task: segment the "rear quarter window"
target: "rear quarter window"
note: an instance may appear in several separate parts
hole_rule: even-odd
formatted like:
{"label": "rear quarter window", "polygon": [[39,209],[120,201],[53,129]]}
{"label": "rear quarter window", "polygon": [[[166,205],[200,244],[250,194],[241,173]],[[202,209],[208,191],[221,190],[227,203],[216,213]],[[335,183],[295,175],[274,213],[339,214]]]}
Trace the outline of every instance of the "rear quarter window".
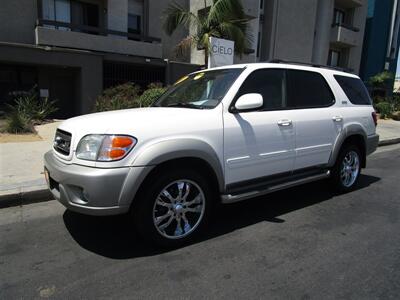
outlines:
{"label": "rear quarter window", "polygon": [[334,75],[335,79],[343,90],[351,103],[357,105],[371,105],[371,99],[367,90],[364,84],[360,79],[346,76]]}

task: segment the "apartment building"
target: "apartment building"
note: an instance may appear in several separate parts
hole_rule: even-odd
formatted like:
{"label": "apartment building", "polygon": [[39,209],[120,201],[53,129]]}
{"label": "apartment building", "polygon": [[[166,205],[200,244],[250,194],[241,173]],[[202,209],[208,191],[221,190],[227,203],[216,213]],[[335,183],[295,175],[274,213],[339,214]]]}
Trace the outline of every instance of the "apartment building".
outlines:
{"label": "apartment building", "polygon": [[[242,0],[246,14],[255,18],[249,24],[249,34],[252,38],[249,54],[235,58],[235,63],[248,62],[267,61],[277,59],[319,64],[344,68],[359,73],[367,7],[367,0]],[[190,0],[190,10],[195,13],[211,4],[212,0],[201,1]],[[190,62],[201,63],[204,59],[204,52],[193,49]]]}
{"label": "apartment building", "polygon": [[[11,92],[28,90],[37,84],[41,96],[58,100],[59,117],[66,117],[91,112],[96,97],[106,88],[123,82],[132,81],[144,87],[153,82],[169,82],[184,73],[191,71],[198,66],[170,62],[174,57],[174,44],[187,34],[180,30],[171,37],[164,36],[161,24],[162,13],[169,1],[148,0],[2,0],[0,8],[0,107],[9,101]],[[187,0],[178,0],[181,5],[186,6]]]}
{"label": "apartment building", "polygon": [[[41,97],[57,100],[60,108],[58,117],[64,118],[92,111],[95,99],[103,89],[123,82],[132,81],[144,87],[151,82],[170,83],[183,74],[197,69],[204,64],[204,51],[193,49],[186,57],[176,57],[174,49],[176,44],[190,33],[186,30],[180,29],[171,36],[166,36],[162,28],[163,12],[171,0],[2,0],[0,8],[0,108],[12,98],[11,92],[28,90],[35,85],[39,88]],[[264,61],[280,59],[342,67],[359,73],[363,36],[367,9],[366,0],[242,0],[247,15],[255,18],[250,22],[248,35],[253,39],[244,56],[234,58],[234,63]],[[211,4],[213,0],[173,0],[196,14]]]}

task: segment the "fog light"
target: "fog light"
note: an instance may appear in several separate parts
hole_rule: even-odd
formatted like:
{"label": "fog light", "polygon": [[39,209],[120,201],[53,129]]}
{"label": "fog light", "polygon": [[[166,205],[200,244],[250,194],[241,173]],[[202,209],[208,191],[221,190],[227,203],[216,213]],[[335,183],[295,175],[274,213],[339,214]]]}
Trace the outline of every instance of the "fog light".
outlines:
{"label": "fog light", "polygon": [[90,201],[89,200],[89,196],[88,192],[83,189],[82,192],[83,199],[82,200],[86,202]]}

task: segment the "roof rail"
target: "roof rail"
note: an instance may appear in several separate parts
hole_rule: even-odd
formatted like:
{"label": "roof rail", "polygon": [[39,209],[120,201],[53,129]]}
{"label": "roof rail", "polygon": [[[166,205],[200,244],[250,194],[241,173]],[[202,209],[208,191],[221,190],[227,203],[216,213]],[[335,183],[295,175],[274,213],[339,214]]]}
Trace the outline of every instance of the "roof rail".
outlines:
{"label": "roof rail", "polygon": [[351,70],[349,69],[331,66],[318,64],[312,63],[308,63],[293,61],[284,60],[280,59],[271,59],[273,60],[269,60],[268,63],[281,63],[297,65],[303,66],[307,66],[319,68],[325,68],[340,71],[346,72],[350,72],[351,74]]}

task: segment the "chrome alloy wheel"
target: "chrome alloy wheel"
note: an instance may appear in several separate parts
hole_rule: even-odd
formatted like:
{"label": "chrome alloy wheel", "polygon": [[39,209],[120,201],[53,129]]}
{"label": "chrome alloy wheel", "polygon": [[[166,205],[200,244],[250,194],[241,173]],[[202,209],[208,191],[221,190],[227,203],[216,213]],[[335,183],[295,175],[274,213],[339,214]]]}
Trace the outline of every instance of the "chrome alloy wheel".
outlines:
{"label": "chrome alloy wheel", "polygon": [[347,153],[342,162],[340,176],[343,186],[347,187],[351,187],[353,185],[356,180],[359,173],[360,166],[360,162],[358,154],[354,151],[351,151]]}
{"label": "chrome alloy wheel", "polygon": [[153,222],[158,232],[163,236],[169,239],[177,239],[182,238],[192,233],[200,223],[203,217],[205,209],[205,197],[203,192],[199,185],[192,181],[187,179],[181,179],[173,182],[164,187],[157,197],[153,207]]}

